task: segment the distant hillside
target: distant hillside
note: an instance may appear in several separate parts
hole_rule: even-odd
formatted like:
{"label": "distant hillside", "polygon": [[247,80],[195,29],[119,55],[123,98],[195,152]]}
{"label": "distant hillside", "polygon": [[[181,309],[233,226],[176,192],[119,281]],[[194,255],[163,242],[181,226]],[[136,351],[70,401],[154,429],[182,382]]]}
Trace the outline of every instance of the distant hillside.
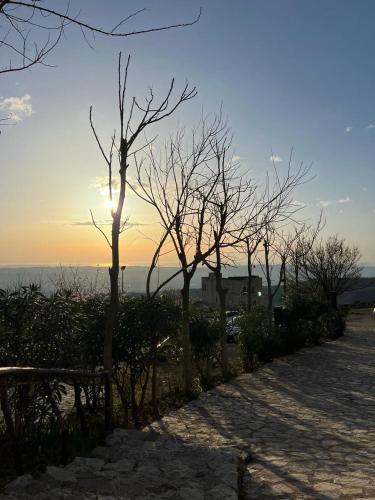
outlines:
{"label": "distant hillside", "polygon": [[[0,288],[11,288],[31,283],[39,283],[47,293],[52,292],[56,287],[56,283],[63,281],[68,285],[78,283],[87,288],[93,288],[103,291],[107,290],[109,285],[108,270],[104,267],[85,266],[79,267],[51,267],[31,266],[29,267],[0,267]],[[148,267],[128,266],[124,273],[124,290],[129,293],[144,293]],[[366,266],[363,271],[363,280],[360,286],[356,286],[356,291],[346,293],[341,299],[350,302],[357,300],[363,300],[362,296],[374,301],[374,290],[364,278],[375,278],[375,266]],[[178,267],[162,267],[154,272],[152,284],[155,287],[177,271]],[[206,267],[198,267],[190,288],[201,289],[201,277],[209,275]],[[224,277],[233,276],[246,276],[247,271],[246,266],[238,266],[225,269],[223,273]],[[182,279],[179,275],[167,285],[166,289],[180,289],[182,285]],[[262,276],[261,267],[257,265],[253,271],[255,275]],[[279,273],[279,266],[274,266],[274,277]],[[121,274],[120,276],[120,288],[121,286]]]}
{"label": "distant hillside", "polygon": [[342,305],[348,304],[352,304],[356,302],[360,302],[371,303],[375,305],[375,278],[371,277],[363,277],[354,284],[352,289],[346,292],[339,297],[339,304]]}

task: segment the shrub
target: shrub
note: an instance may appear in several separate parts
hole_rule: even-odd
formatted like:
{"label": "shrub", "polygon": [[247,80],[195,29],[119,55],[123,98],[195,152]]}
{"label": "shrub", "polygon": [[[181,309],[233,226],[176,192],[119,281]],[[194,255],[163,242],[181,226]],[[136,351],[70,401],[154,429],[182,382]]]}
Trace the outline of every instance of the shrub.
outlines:
{"label": "shrub", "polygon": [[332,309],[323,314],[319,318],[319,323],[321,335],[322,339],[335,339],[343,335],[346,325],[345,317],[345,313],[341,311]]}
{"label": "shrub", "polygon": [[209,387],[212,383],[212,365],[218,358],[218,345],[221,330],[220,323],[217,318],[211,318],[207,317],[207,314],[200,311],[193,311],[190,321],[190,336],[193,359],[200,377],[201,384],[205,387]]}
{"label": "shrub", "polygon": [[256,367],[259,361],[267,361],[271,356],[275,349],[275,339],[273,333],[269,326],[269,321],[267,313],[265,309],[261,307],[254,307],[250,313],[247,312],[240,316],[238,322],[241,330],[239,340],[240,353],[244,371],[253,371]]}
{"label": "shrub", "polygon": [[156,370],[160,343],[176,333],[180,312],[179,308],[168,298],[159,297],[149,300],[145,297],[135,298],[125,298],[121,301],[117,327],[114,332],[113,343],[113,359],[114,367],[113,374],[117,389],[121,399],[124,419],[126,426],[129,422],[129,409],[131,409],[134,423],[136,427],[140,426],[142,421],[146,394],[150,379],[151,369]]}

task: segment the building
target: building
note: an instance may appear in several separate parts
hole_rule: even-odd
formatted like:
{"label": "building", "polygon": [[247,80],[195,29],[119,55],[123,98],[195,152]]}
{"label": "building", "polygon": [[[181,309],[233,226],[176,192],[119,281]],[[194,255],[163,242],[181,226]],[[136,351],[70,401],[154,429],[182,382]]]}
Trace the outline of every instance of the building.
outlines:
{"label": "building", "polygon": [[[248,276],[242,277],[234,277],[222,278],[223,288],[227,290],[226,299],[226,305],[227,309],[237,309],[247,304],[248,288]],[[214,273],[209,273],[209,277],[202,277],[202,301],[207,305],[213,308],[217,308],[219,304],[219,299],[216,290],[216,279]],[[253,304],[260,304],[262,300],[262,278],[258,276],[251,276],[251,295]]]}

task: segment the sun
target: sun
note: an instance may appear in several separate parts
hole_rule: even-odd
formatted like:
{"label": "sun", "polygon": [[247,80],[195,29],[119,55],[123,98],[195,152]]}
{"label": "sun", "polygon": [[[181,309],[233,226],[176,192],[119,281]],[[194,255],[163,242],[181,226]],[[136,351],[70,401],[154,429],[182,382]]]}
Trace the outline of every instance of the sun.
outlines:
{"label": "sun", "polygon": [[114,208],[114,204],[113,201],[109,200],[106,200],[104,204],[105,208],[112,210]]}

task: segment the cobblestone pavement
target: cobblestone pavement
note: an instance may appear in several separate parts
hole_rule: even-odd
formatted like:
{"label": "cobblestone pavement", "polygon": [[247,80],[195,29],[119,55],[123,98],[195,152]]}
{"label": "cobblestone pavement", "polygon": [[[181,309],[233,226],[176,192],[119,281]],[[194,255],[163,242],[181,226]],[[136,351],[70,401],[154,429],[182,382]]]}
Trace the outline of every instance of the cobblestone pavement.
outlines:
{"label": "cobblestone pavement", "polygon": [[193,443],[205,444],[214,447],[231,446],[243,451],[249,456],[242,480],[242,499],[249,499],[358,499],[375,499],[375,320],[368,311],[366,316],[352,316],[346,335],[334,342],[302,351],[269,364],[255,374],[247,374],[204,394],[199,398],[152,426]]}
{"label": "cobblestone pavement", "polygon": [[65,468],[49,467],[44,475],[37,479],[25,475],[10,483],[1,499],[76,500],[146,500],[159,499],[184,500],[317,499],[375,499],[375,319],[369,313],[352,317],[344,337],[334,342],[308,349],[270,363],[254,374],[246,374],[203,394],[197,399],[141,432],[117,429],[106,439],[106,446],[96,447],[92,458],[77,458]]}

